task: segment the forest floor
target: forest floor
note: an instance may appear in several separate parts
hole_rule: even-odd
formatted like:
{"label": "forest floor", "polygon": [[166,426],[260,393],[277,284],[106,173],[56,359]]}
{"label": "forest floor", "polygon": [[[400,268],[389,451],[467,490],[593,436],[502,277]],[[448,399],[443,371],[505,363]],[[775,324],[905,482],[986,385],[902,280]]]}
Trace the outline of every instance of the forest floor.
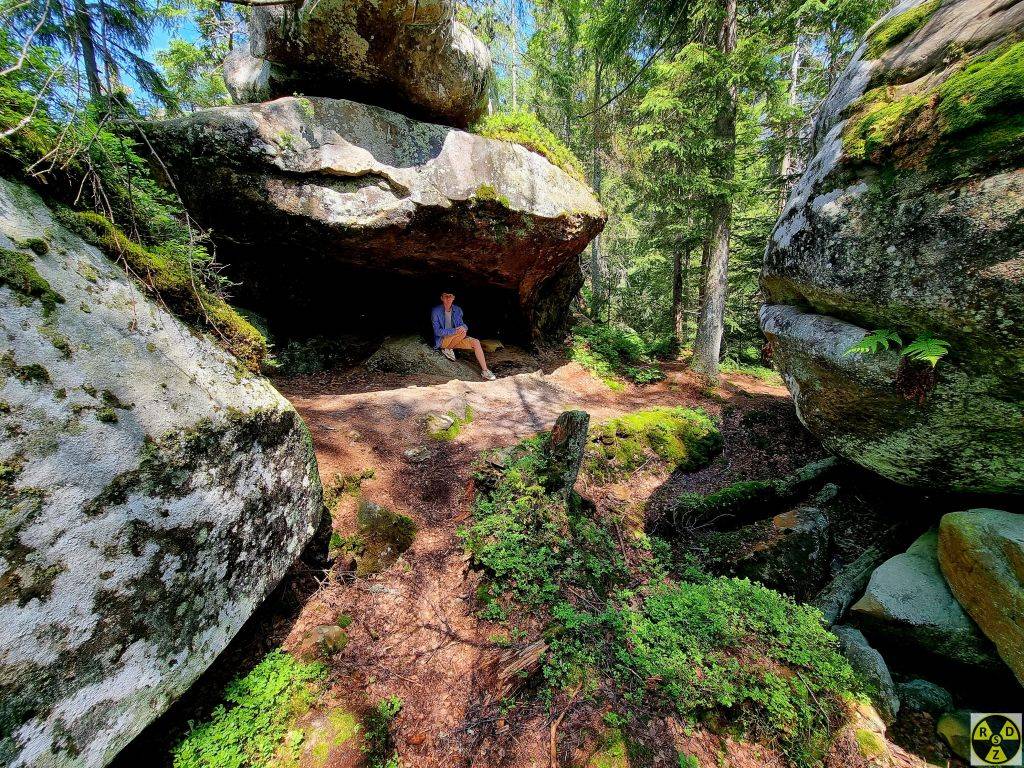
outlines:
{"label": "forest floor", "polygon": [[[551,714],[541,707],[508,723],[482,707],[493,687],[495,660],[504,647],[499,625],[480,619],[475,593],[480,577],[471,568],[458,532],[471,515],[474,465],[483,450],[510,445],[552,426],[559,413],[572,408],[589,411],[592,424],[634,410],[660,405],[702,408],[722,423],[723,452],[700,471],[639,480],[602,489],[612,503],[645,503],[649,511],[688,490],[705,492],[742,479],[781,478],[824,452],[798,423],[786,388],[742,374],[725,375],[719,388],[710,390],[681,364],[668,364],[663,382],[613,390],[577,364],[556,359],[530,360],[511,350],[492,366],[505,376],[493,382],[441,381],[427,377],[369,373],[362,366],[275,380],[276,386],[295,406],[311,430],[325,489],[342,477],[359,478],[333,507],[333,531],[344,538],[356,532],[356,508],[364,498],[411,517],[418,527],[412,545],[391,567],[364,578],[336,562],[325,578],[315,571],[290,574],[272,604],[253,618],[205,677],[164,719],[131,746],[120,759],[167,754],[190,718],[201,716],[229,677],[244,673],[274,646],[307,657],[318,655],[317,627],[348,621],[346,647],[330,657],[327,692],[297,724],[310,734],[302,751],[302,765],[336,768],[364,765],[357,743],[339,733],[385,697],[400,697],[403,707],[392,725],[395,748],[408,767],[435,768],[553,765]],[[600,715],[576,713],[566,721],[557,753],[570,765],[587,764],[586,745],[577,728],[580,719]],[[429,414],[466,414],[469,407],[473,418],[450,439],[431,437],[424,425]],[[749,765],[767,765],[762,755],[751,754]],[[747,763],[731,749],[732,765]]]}

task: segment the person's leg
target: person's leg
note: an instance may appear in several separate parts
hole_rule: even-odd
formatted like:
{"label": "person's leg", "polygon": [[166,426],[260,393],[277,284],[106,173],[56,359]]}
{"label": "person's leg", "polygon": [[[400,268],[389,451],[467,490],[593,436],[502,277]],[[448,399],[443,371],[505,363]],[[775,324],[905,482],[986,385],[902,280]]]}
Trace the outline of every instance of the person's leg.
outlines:
{"label": "person's leg", "polygon": [[442,349],[470,348],[462,345],[462,343],[466,338],[467,331],[464,327],[460,327],[455,333],[442,338]]}
{"label": "person's leg", "polygon": [[[472,350],[482,371],[488,370],[487,362],[481,344],[476,338],[463,336],[456,341],[451,342],[450,348]],[[443,340],[447,343],[449,339],[453,339],[452,335]]]}

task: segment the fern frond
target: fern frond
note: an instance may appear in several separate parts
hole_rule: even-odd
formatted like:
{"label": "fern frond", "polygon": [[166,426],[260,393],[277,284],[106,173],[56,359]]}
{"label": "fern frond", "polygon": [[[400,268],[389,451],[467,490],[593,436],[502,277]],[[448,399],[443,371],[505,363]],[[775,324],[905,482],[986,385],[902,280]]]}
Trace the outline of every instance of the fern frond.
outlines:
{"label": "fern frond", "polygon": [[888,350],[891,345],[902,346],[902,339],[896,332],[888,329],[876,329],[866,335],[859,341],[852,345],[844,351],[843,355],[860,354],[875,354],[882,350]]}
{"label": "fern frond", "polygon": [[901,354],[909,359],[927,362],[934,368],[942,357],[948,353],[950,344],[948,341],[934,337],[928,333],[922,333],[917,336],[914,341],[903,349]]}

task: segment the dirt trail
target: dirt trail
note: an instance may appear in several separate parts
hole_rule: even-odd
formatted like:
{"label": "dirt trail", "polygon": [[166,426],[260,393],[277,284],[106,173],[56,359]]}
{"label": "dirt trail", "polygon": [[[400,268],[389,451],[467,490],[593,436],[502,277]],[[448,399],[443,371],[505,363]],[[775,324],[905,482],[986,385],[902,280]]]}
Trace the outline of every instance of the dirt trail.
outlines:
{"label": "dirt trail", "polygon": [[[478,734],[473,723],[486,682],[478,671],[496,647],[490,636],[498,626],[477,619],[473,600],[478,577],[469,569],[457,531],[470,513],[472,463],[479,451],[513,442],[551,426],[563,409],[582,408],[598,420],[650,405],[700,406],[719,416],[726,407],[774,411],[795,424],[786,390],[743,375],[729,376],[718,391],[710,394],[681,365],[669,370],[665,382],[613,391],[572,362],[544,373],[521,374],[486,383],[447,382],[423,385],[414,380],[352,372],[298,377],[275,382],[310,425],[323,480],[373,469],[374,477],[362,483],[361,496],[413,517],[419,528],[413,545],[396,564],[376,576],[363,579],[332,571],[330,579],[308,600],[287,637],[286,648],[301,652],[313,647],[315,626],[334,623],[342,613],[352,617],[347,648],[331,659],[331,691],[305,720],[322,722],[336,703],[360,710],[388,695],[398,695],[405,705],[395,727],[397,749],[408,765],[418,768],[466,766],[549,765],[547,727],[539,717],[537,732],[521,732],[485,757],[475,752]],[[474,418],[452,442],[433,439],[425,433],[424,420],[429,413],[462,412],[471,407]],[[326,761],[306,750],[304,765],[356,766],[358,755],[350,748],[332,747]],[[334,529],[344,536],[355,531],[356,497],[346,495],[335,510]],[[729,475],[741,470],[728,450],[713,472]],[[410,459],[405,452],[426,447],[430,454],[425,460]],[[768,475],[786,468],[768,464],[761,470]]]}

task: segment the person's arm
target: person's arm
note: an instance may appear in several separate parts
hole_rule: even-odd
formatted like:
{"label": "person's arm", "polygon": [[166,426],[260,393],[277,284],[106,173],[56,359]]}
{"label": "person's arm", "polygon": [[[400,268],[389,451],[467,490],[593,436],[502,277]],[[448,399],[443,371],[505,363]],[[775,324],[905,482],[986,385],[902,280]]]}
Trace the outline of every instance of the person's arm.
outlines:
{"label": "person's arm", "polygon": [[455,327],[450,329],[443,327],[443,319],[444,315],[443,311],[439,312],[433,310],[432,315],[432,323],[435,335],[443,337],[453,335],[456,331]]}
{"label": "person's arm", "polygon": [[468,327],[465,323],[462,311],[460,307],[455,307],[453,311],[453,325],[457,328],[465,328],[468,334]]}

